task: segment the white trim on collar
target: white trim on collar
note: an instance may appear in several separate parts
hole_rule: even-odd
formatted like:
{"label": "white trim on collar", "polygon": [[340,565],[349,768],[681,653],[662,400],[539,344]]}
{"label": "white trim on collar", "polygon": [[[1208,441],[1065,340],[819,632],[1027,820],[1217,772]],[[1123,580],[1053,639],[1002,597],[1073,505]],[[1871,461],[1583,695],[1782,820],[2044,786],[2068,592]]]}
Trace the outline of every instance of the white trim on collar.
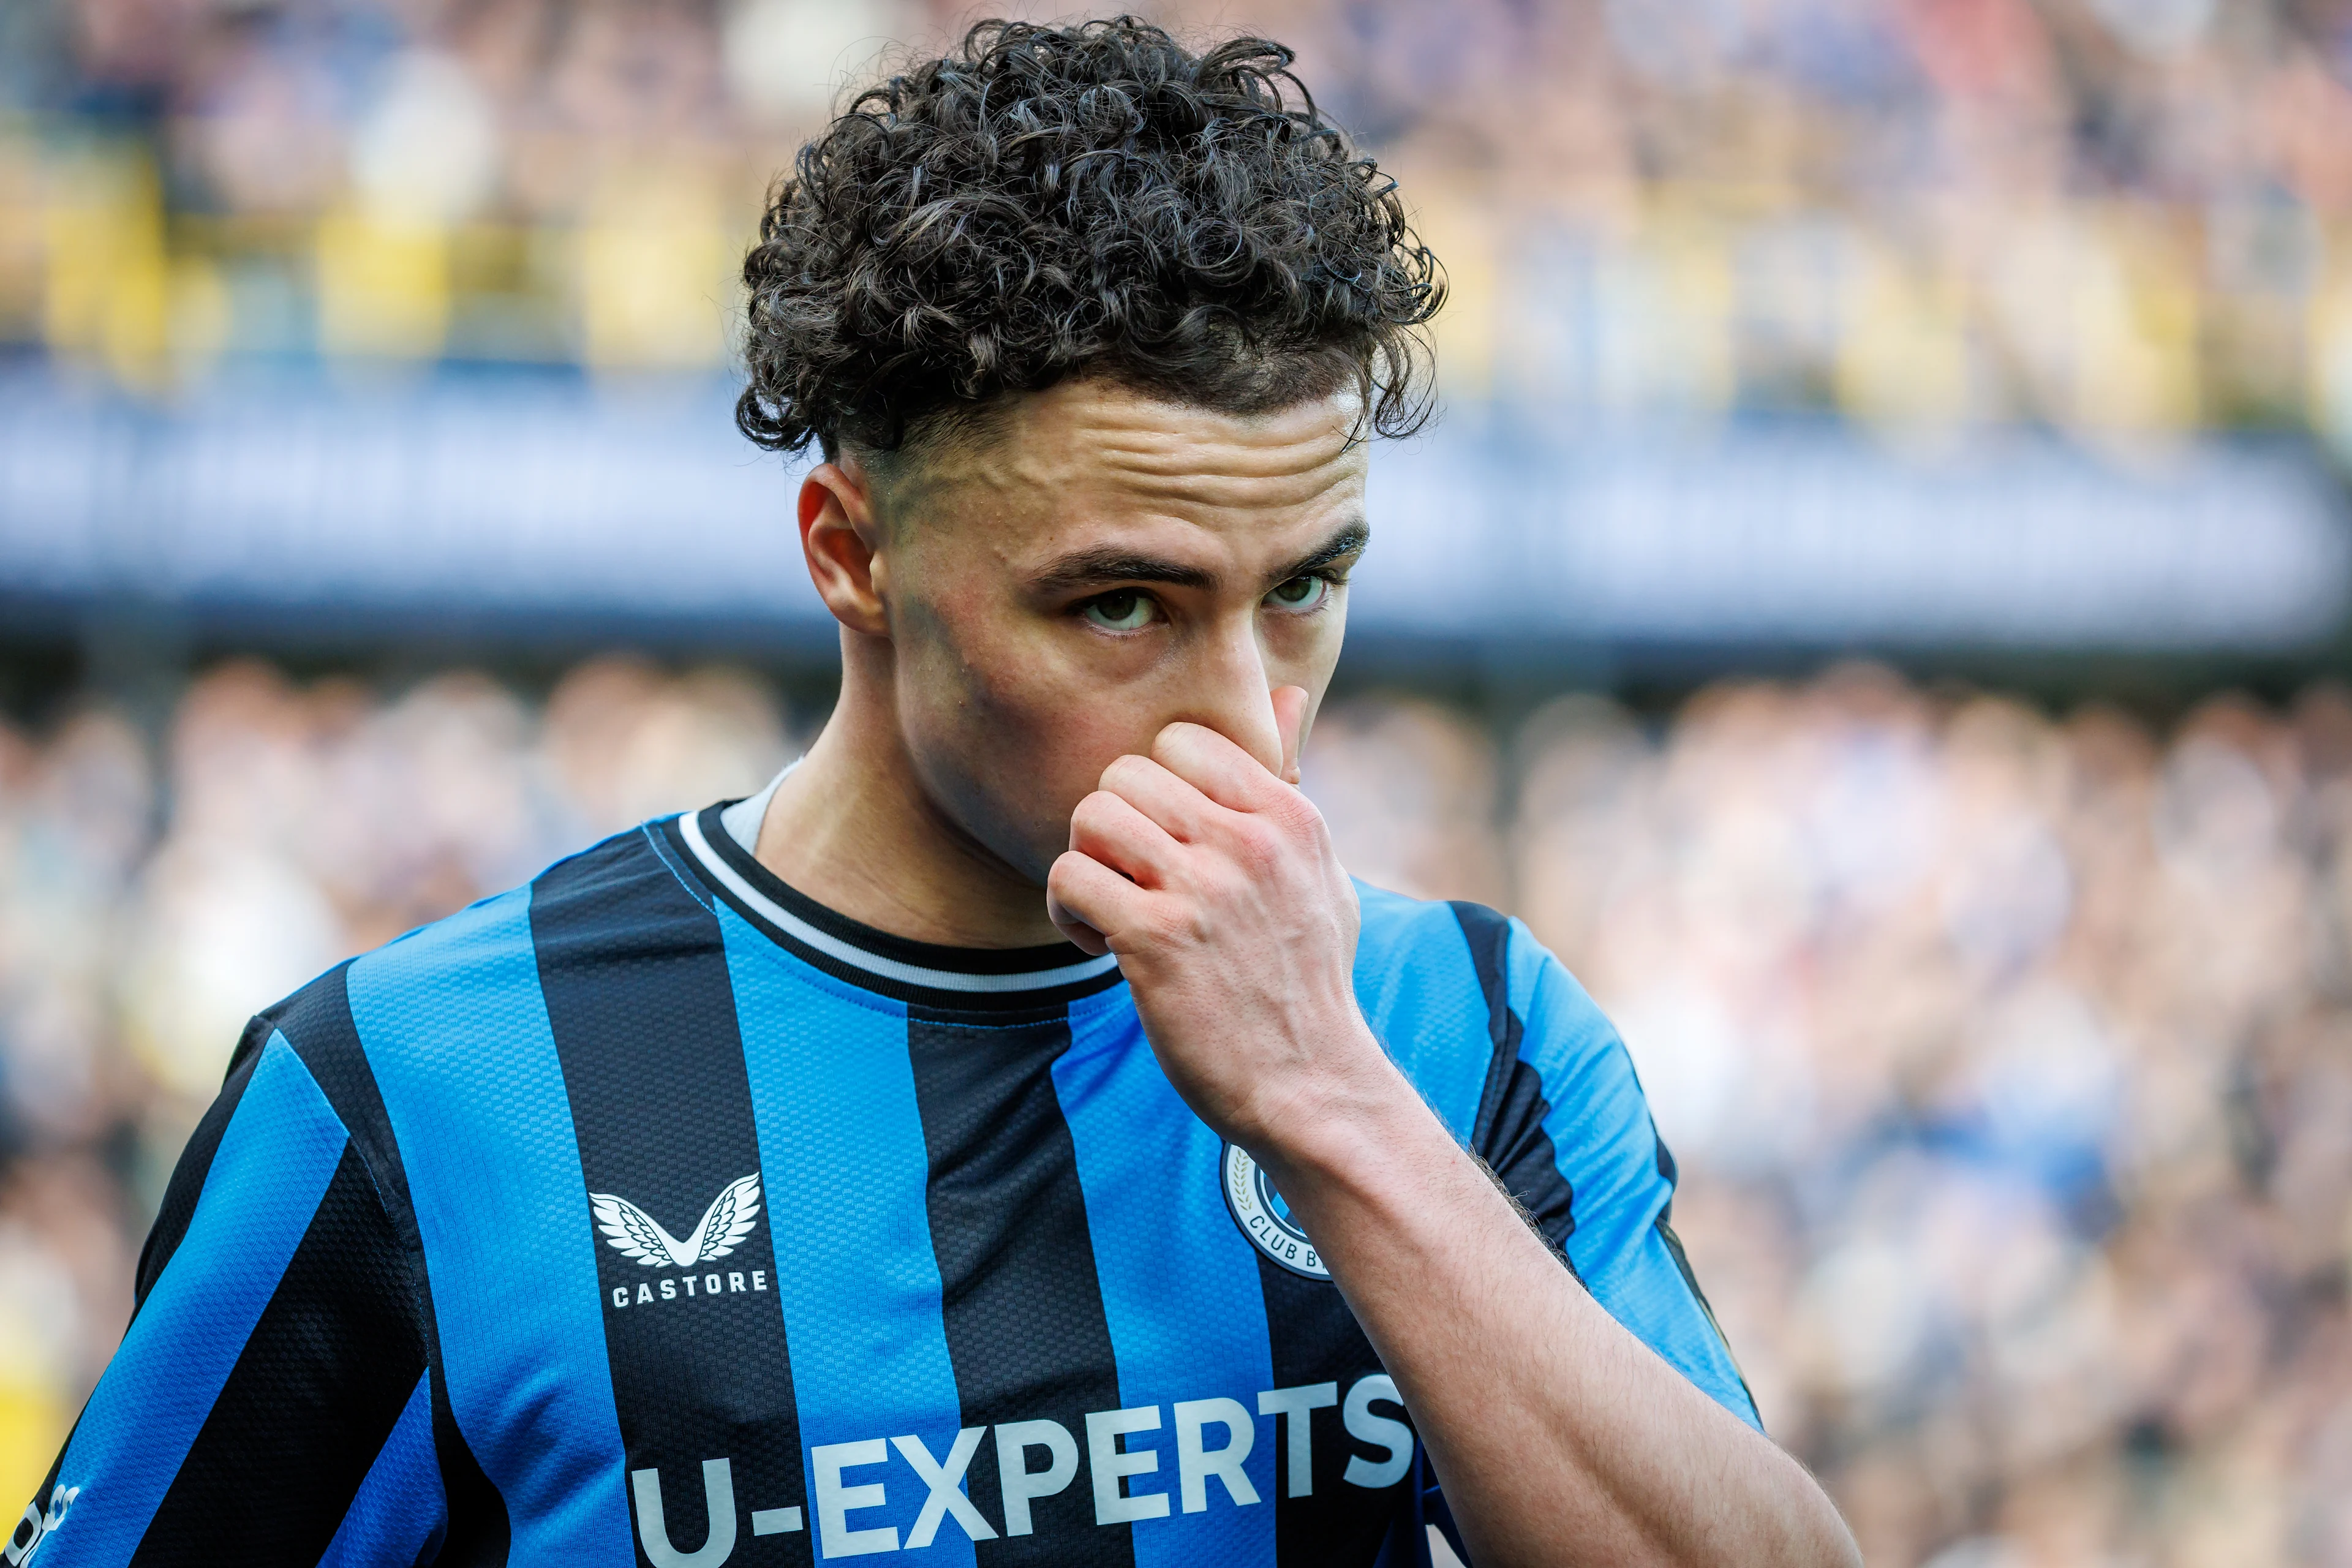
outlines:
{"label": "white trim on collar", "polygon": [[696,813],[688,812],[677,818],[682,838],[701,867],[745,905],[797,941],[840,962],[901,984],[947,991],[1000,994],[1045,989],[1096,979],[1117,966],[1116,955],[1108,954],[1047,970],[997,974],[973,973],[913,965],[869,952],[808,923],[761,893],[715,852],[702,833]]}
{"label": "white trim on collar", "polygon": [[730,836],[749,854],[756,855],[757,842],[767,808],[781,784],[804,760],[796,758],[781,771],[756,795],[736,802],[721,810],[720,818]]}

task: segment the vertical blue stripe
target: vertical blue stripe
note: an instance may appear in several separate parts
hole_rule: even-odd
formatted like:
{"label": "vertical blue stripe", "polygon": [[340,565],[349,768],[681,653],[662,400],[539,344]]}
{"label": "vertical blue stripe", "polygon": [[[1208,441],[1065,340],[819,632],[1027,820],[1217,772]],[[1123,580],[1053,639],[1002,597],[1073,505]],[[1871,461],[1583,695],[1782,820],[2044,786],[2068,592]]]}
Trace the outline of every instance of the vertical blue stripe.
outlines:
{"label": "vertical blue stripe", "polygon": [[1507,945],[1506,984],[1507,1004],[1524,1023],[1533,1017],[1536,1008],[1537,992],[1548,968],[1559,967],[1592,1022],[1605,1025],[1605,1017],[1549,951],[1540,944],[1524,923],[1515,917],[1509,921],[1509,939]]}
{"label": "vertical blue stripe", "polygon": [[1462,1144],[1470,1142],[1492,1055],[1489,1011],[1466,939],[1451,905],[1413,900],[1357,882],[1361,920],[1353,987],[1367,1020],[1397,1064]]}
{"label": "vertical blue stripe", "polygon": [[[1160,1429],[1127,1439],[1129,1452],[1150,1446],[1160,1454],[1157,1471],[1132,1479],[1129,1492],[1165,1491],[1170,1515],[1133,1524],[1137,1568],[1180,1568],[1190,1563],[1273,1564],[1276,1556],[1276,1421],[1256,1415],[1256,1394],[1274,1386],[1268,1331],[1255,1247],[1241,1235],[1224,1206],[1220,1178],[1221,1141],[1181,1100],[1164,1076],[1122,987],[1071,1005],[1071,1047],[1053,1067],[1056,1092],[1072,1135],[1124,1405],[1160,1407]],[[1173,1404],[1223,1395],[1248,1413],[1255,1439],[1244,1468],[1259,1498],[1255,1506],[1237,1506],[1220,1479],[1209,1478],[1203,1512],[1181,1511]],[[1223,1447],[1226,1432],[1213,1424],[1202,1432],[1205,1445]]]}
{"label": "vertical blue stripe", "polygon": [[433,1534],[446,1528],[446,1511],[434,1446],[429,1373],[420,1377],[400,1416],[376,1457],[318,1568],[365,1568],[416,1563]]}
{"label": "vertical blue stripe", "polygon": [[120,1563],[135,1551],[305,1234],[349,1142],[344,1127],[283,1036],[272,1035],[221,1141],[185,1237],[163,1273],[89,1403],[58,1472],[59,1484],[81,1490],[57,1537],[42,1551],[44,1563]]}
{"label": "vertical blue stripe", "polygon": [[[461,1432],[509,1509],[514,1561],[625,1565],[636,1561],[623,1475],[625,1461],[607,1367],[593,1231],[566,1093],[541,995],[524,889],[486,900],[356,961],[348,973],[351,1009],[403,1154],[425,1256],[451,1407]],[[685,1128],[656,1135],[692,1136]]]}
{"label": "vertical blue stripe", "polygon": [[[803,1447],[911,1434],[943,1460],[961,1426],[961,1405],[942,1320],[941,1286],[925,1205],[929,1163],[908,1048],[906,1014],[897,1004],[844,986],[798,962],[723,905],[719,910],[750,1078],[770,1220],[776,1241],[777,1301],[784,1319]],[[903,1540],[927,1494],[917,1477],[894,1453],[885,1464],[847,1473],[848,1484],[884,1484],[885,1503],[851,1515],[851,1529],[898,1528]],[[971,1563],[972,1548],[959,1524],[943,1521],[925,1561]],[[818,1523],[813,1498],[804,1516],[812,1531]],[[980,1499],[983,1513],[995,1514],[994,1500]]]}

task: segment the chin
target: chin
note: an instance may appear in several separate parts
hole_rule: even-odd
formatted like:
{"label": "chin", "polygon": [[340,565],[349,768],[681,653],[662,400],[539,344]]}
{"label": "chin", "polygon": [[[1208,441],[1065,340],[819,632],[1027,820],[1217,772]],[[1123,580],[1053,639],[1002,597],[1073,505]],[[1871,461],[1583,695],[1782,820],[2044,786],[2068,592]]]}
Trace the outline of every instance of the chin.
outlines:
{"label": "chin", "polygon": [[1068,847],[1069,830],[1066,815],[1050,838],[1041,835],[1037,841],[994,851],[998,858],[1023,879],[1036,888],[1043,898],[1053,865]]}
{"label": "chin", "polygon": [[967,792],[961,800],[937,802],[941,813],[975,854],[994,861],[1043,892],[1053,863],[1067,847],[1069,809],[1051,818],[1038,816],[1034,799],[1001,800],[982,792]]}

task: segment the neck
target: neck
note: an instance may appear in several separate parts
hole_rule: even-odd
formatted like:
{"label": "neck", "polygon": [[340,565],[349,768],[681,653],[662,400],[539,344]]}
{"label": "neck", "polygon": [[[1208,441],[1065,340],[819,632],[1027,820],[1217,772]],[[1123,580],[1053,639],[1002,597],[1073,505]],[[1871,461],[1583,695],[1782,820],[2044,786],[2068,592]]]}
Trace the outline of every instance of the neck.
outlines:
{"label": "neck", "polygon": [[977,948],[1025,947],[1063,940],[1046,915],[1044,892],[952,822],[925,789],[901,737],[887,677],[872,670],[845,634],[841,699],[814,746],[780,785],[766,812],[758,837],[755,858],[789,885],[842,915],[897,936],[926,942]]}

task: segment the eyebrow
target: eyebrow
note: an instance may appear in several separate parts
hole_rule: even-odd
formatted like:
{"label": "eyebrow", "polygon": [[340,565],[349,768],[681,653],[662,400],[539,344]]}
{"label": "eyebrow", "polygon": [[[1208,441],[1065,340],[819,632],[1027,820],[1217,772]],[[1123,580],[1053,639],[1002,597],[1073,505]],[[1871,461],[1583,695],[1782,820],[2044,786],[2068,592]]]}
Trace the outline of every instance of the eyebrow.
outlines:
{"label": "eyebrow", "polygon": [[1108,548],[1077,551],[1055,559],[1034,579],[1039,588],[1055,591],[1118,581],[1158,583],[1205,591],[1215,588],[1216,574],[1202,568],[1160,557]]}
{"label": "eyebrow", "polygon": [[[1161,557],[1111,548],[1075,551],[1050,563],[1033,581],[1039,589],[1054,592],[1113,582],[1155,583],[1207,592],[1217,587],[1217,575],[1206,569]],[[1320,571],[1364,548],[1370,538],[1369,525],[1359,520],[1342,527],[1313,552],[1276,570],[1267,580],[1276,584]]]}
{"label": "eyebrow", "polygon": [[1362,551],[1369,542],[1370,530],[1365,521],[1359,520],[1344,525],[1316,550],[1277,571],[1269,580],[1276,584],[1326,570],[1339,561]]}

